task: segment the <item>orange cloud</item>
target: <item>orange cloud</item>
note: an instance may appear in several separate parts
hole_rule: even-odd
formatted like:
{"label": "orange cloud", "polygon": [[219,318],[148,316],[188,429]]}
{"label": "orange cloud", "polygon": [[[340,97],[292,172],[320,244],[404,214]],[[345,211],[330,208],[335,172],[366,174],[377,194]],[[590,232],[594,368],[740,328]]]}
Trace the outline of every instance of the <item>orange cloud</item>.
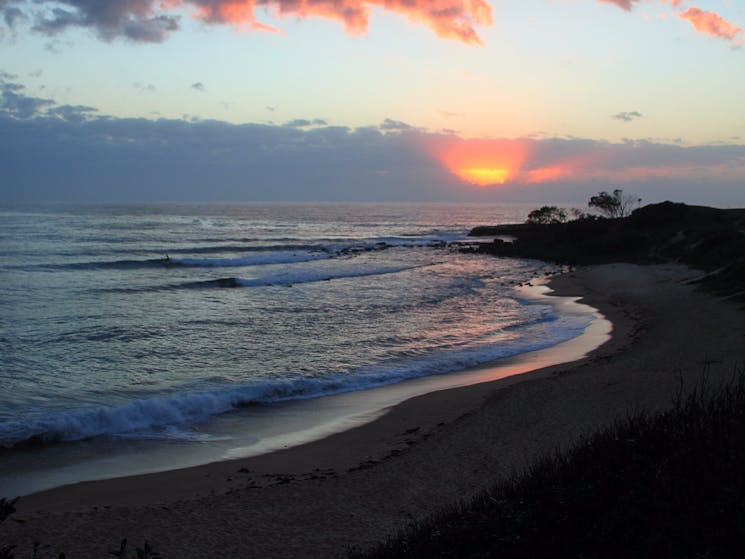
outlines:
{"label": "orange cloud", "polygon": [[743,32],[742,29],[724,19],[716,13],[703,10],[694,7],[690,7],[680,14],[680,18],[689,21],[696,31],[706,34],[732,41],[736,41]]}
{"label": "orange cloud", "polygon": [[378,7],[407,17],[410,21],[423,24],[431,29],[440,37],[459,40],[467,44],[481,44],[481,40],[475,29],[476,26],[489,25],[493,22],[490,4],[485,0],[183,0],[197,6],[197,17],[211,23],[245,24],[255,28],[272,29],[258,22],[255,16],[255,9],[260,6],[272,9],[278,17],[296,16],[301,18],[320,17],[331,19],[341,22],[350,33],[362,33],[368,28],[371,8]]}
{"label": "orange cloud", "polygon": [[522,181],[527,184],[536,184],[554,182],[570,179],[576,175],[580,166],[571,161],[566,161],[557,164],[545,167],[529,170],[523,173],[521,177]]}

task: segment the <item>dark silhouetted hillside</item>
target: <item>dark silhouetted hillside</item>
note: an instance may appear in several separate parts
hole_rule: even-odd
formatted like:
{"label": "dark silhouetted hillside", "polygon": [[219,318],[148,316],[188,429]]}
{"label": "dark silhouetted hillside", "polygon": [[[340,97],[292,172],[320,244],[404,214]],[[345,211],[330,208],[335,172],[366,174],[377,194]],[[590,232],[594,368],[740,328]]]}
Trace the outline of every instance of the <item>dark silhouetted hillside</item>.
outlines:
{"label": "dark silhouetted hillside", "polygon": [[709,272],[700,282],[707,288],[722,295],[745,301],[745,209],[721,209],[668,202],[644,206],[627,217],[618,219],[588,218],[568,222],[543,225],[529,224],[517,224],[477,227],[470,232],[471,236],[513,236],[516,240],[508,242],[498,239],[491,243],[482,244],[472,250],[500,256],[534,258],[568,264],[590,264],[614,262],[652,263],[675,261]]}

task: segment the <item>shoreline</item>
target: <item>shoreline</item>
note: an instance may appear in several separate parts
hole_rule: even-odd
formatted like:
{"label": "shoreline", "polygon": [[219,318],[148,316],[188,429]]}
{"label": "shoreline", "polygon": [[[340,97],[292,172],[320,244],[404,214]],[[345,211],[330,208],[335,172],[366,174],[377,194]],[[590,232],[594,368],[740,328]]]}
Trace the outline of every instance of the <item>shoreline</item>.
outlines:
{"label": "shoreline", "polygon": [[[137,478],[199,468],[209,469],[213,464],[223,462],[227,468],[232,463],[306,445],[372,423],[408,400],[438,391],[497,381],[544,367],[575,361],[609,340],[612,324],[595,308],[577,301],[575,297],[557,295],[546,284],[546,278],[540,278],[536,284],[530,283],[515,288],[517,297],[533,302],[550,305],[558,315],[585,315],[590,323],[582,334],[551,346],[505,357],[457,371],[422,376],[375,387],[273,404],[264,409],[213,419],[205,431],[217,435],[216,441],[178,445],[165,441],[156,445],[147,441],[117,441],[109,445],[94,441],[80,449],[66,448],[62,445],[39,449],[18,457],[11,456],[0,475],[0,486],[11,487],[11,492],[0,490],[0,496],[9,497],[21,496],[25,502],[32,495],[61,490],[63,494],[108,492],[106,482],[125,477],[138,486],[148,483]],[[146,500],[133,499],[128,490],[126,504],[145,504],[157,501],[167,483],[134,494],[144,494]],[[325,467],[346,468],[355,466],[354,457],[342,464],[326,464]],[[25,465],[33,466],[34,462],[46,464],[40,471],[29,471]],[[121,504],[120,496],[110,495],[111,504]],[[23,472],[13,478],[6,475],[14,469]],[[76,506],[98,504],[87,500]],[[174,494],[166,492],[164,499],[174,498]],[[53,493],[43,501],[56,500]],[[225,487],[212,487],[217,491],[224,491]],[[58,500],[54,510],[61,508]],[[363,447],[358,454],[367,452]]]}
{"label": "shoreline", "polygon": [[[613,322],[612,339],[579,361],[543,368],[502,380],[434,392],[405,401],[371,423],[301,446],[228,463],[220,462],[191,469],[65,487],[23,498],[16,516],[23,524],[6,523],[2,529],[22,553],[36,540],[75,557],[99,557],[125,536],[134,542],[150,541],[163,556],[202,557],[213,551],[240,556],[300,557],[343,556],[350,546],[364,547],[395,533],[398,528],[520,470],[541,454],[570,446],[586,435],[635,411],[669,408],[677,394],[696,385],[705,370],[712,383],[728,380],[733,366],[744,358],[741,341],[745,314],[730,304],[694,290],[687,282],[698,273],[682,266],[614,264],[584,268],[551,279],[555,295],[579,297]],[[161,498],[141,500],[159,490]]]}

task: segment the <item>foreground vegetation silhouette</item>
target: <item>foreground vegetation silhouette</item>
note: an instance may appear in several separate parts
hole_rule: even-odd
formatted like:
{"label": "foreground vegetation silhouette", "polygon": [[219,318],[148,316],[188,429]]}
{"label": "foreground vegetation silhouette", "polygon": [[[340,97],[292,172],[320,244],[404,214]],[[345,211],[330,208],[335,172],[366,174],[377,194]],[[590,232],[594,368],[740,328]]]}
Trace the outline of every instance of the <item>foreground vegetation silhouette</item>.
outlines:
{"label": "foreground vegetation silhouette", "polygon": [[[696,557],[706,558],[733,557],[733,550],[742,550],[745,543],[745,436],[745,371],[740,367],[731,383],[723,388],[710,387],[705,381],[687,398],[680,397],[671,410],[656,414],[641,413],[587,438],[566,453],[555,452],[534,463],[526,473],[490,487],[468,502],[458,503],[423,522],[411,526],[397,537],[369,551],[353,550],[349,559],[426,558],[486,558],[591,557],[614,558],[643,557],[667,558]],[[142,559],[161,557],[148,543],[128,554],[125,540],[109,555]],[[14,501],[0,500],[0,523],[15,512]],[[14,548],[3,545],[0,525],[0,558],[15,558]],[[42,558],[36,545],[32,557]]]}
{"label": "foreground vegetation silhouette", "polygon": [[553,453],[534,464],[525,474],[489,488],[469,502],[457,504],[426,521],[412,526],[398,537],[368,552],[354,551],[349,556],[354,559],[415,558],[538,558],[545,557],[622,558],[637,557],[676,558],[691,557],[712,558],[737,556],[745,543],[745,441],[745,374],[740,370],[735,381],[711,395],[705,384],[686,399],[681,397],[672,410],[654,415],[638,414],[583,441],[566,454]]}

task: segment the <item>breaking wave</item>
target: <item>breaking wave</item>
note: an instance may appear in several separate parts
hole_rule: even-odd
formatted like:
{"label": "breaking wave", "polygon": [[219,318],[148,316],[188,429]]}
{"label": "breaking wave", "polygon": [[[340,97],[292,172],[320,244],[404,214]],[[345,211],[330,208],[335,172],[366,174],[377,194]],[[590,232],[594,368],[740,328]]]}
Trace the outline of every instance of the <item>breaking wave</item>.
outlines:
{"label": "breaking wave", "polygon": [[338,393],[356,391],[395,383],[427,375],[458,371],[494,360],[548,347],[580,335],[591,319],[586,316],[574,316],[560,317],[547,315],[544,322],[523,325],[531,334],[496,344],[486,343],[466,348],[454,348],[418,356],[414,359],[401,358],[341,374],[253,381],[241,385],[193,391],[169,396],[140,399],[123,405],[108,407],[93,407],[54,412],[22,420],[13,420],[0,423],[0,445],[6,448],[16,448],[33,445],[84,440],[102,436],[173,437],[172,427],[189,427],[207,420],[211,417],[251,405],[314,398]]}
{"label": "breaking wave", "polygon": [[341,279],[393,274],[424,267],[420,266],[394,266],[371,269],[342,269],[332,270],[326,269],[298,271],[283,271],[257,278],[228,277],[194,282],[188,282],[174,287],[181,288],[194,288],[198,289],[213,288],[261,287],[268,286],[288,286]]}

